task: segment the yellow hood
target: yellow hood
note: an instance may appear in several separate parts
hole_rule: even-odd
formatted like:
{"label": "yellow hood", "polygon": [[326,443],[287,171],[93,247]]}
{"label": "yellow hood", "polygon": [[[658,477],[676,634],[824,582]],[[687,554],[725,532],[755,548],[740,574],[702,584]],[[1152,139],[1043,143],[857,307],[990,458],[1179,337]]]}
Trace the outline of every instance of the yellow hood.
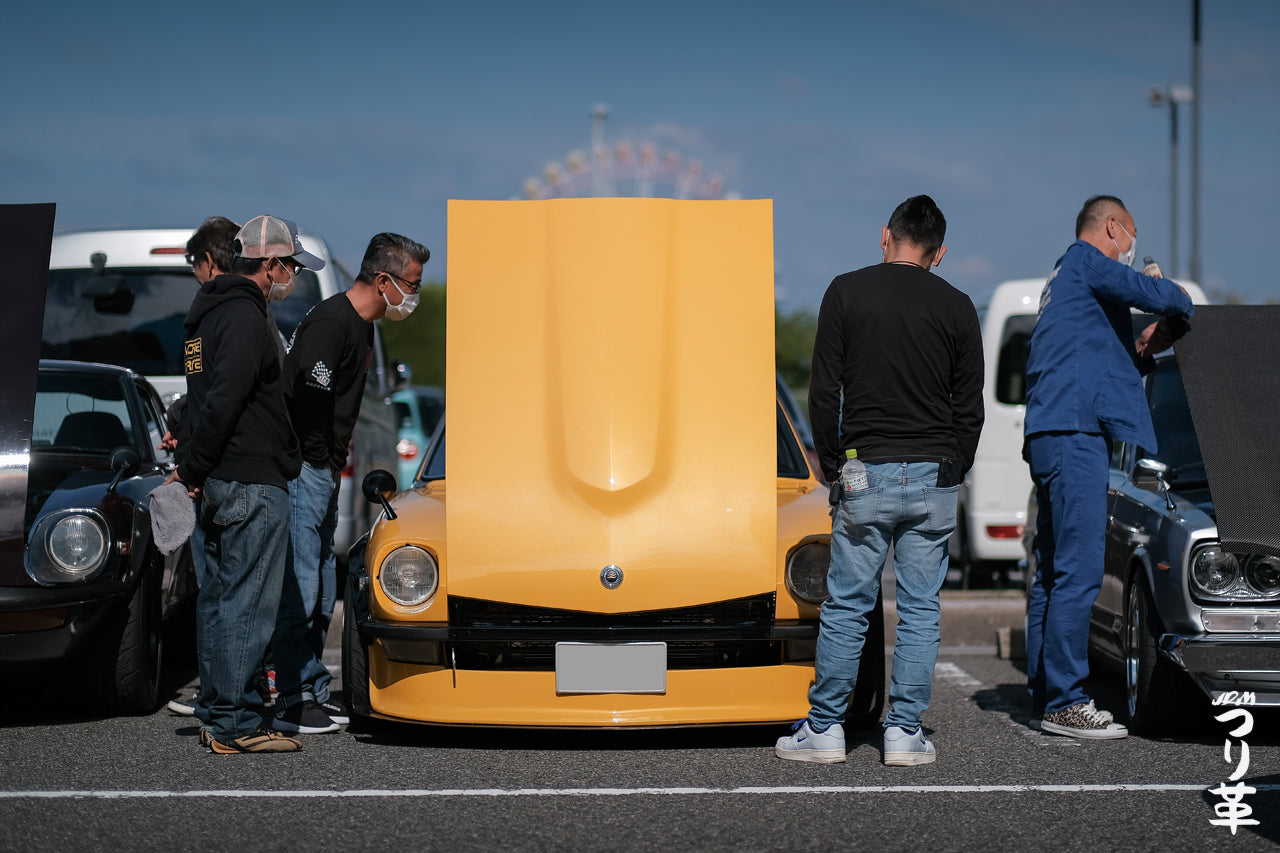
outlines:
{"label": "yellow hood", "polygon": [[[771,202],[612,198],[449,203],[447,367],[448,421],[446,514],[449,594],[606,612],[645,610],[764,593],[776,588],[776,449]],[[610,564],[622,569],[623,582],[606,590],[599,575]]]}

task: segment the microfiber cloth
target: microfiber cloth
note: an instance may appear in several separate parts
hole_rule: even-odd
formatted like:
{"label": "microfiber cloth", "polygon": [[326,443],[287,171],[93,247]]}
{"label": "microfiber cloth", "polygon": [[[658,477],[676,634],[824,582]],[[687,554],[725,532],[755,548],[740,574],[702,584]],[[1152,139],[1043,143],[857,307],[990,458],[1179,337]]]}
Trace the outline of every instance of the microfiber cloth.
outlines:
{"label": "microfiber cloth", "polygon": [[178,480],[153,489],[150,494],[150,514],[154,541],[161,553],[167,556],[177,550],[191,535],[195,526],[195,516],[194,503],[189,495],[187,486]]}

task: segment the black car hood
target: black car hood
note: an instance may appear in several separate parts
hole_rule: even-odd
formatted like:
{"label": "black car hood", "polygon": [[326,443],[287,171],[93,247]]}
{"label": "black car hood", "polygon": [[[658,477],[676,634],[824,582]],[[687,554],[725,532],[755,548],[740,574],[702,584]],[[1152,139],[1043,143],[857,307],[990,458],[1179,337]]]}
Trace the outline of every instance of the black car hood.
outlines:
{"label": "black car hood", "polygon": [[4,368],[0,372],[0,584],[15,574],[24,574],[23,563],[24,538],[23,533],[37,372],[55,209],[53,204],[0,205],[0,269],[4,270],[5,308],[0,313],[0,354]]}
{"label": "black car hood", "polygon": [[1198,306],[1189,333],[1175,344],[1176,355],[1204,462],[1221,542],[1226,549],[1280,555],[1280,449],[1274,433],[1280,411],[1280,305],[1257,306]]}

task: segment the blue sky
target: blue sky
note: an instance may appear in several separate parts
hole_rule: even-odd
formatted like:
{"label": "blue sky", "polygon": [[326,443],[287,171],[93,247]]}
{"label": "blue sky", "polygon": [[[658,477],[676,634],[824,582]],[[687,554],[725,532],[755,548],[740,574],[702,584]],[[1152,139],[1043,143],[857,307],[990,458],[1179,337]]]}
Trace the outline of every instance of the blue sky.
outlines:
{"label": "blue sky", "polygon": [[[777,293],[784,309],[814,309],[833,275],[879,261],[879,230],[898,201],[918,192],[933,195],[948,218],[948,255],[938,272],[977,299],[1003,279],[1043,276],[1071,240],[1074,217],[1086,196],[1106,192],[1124,198],[1139,225],[1139,258],[1150,253],[1170,271],[1170,113],[1146,103],[1150,86],[1190,86],[1191,0],[1032,2],[1025,0],[915,0],[911,2],[558,2],[204,3],[71,3],[48,0],[6,10],[0,50],[0,202],[57,202],[59,229],[192,225],[215,213],[241,221],[267,211],[323,234],[348,268],[357,266],[369,236],[385,229],[408,234],[433,249],[427,279],[445,279],[447,198],[519,198],[526,181],[590,143],[589,107],[608,103],[607,141],[653,144],[722,177],[729,192],[774,199]],[[1280,4],[1266,0],[1202,0],[1201,263],[1205,287],[1255,301],[1280,298],[1269,263],[1271,243],[1280,231],[1280,95]],[[1180,108],[1180,269],[1188,266],[1191,108]]]}

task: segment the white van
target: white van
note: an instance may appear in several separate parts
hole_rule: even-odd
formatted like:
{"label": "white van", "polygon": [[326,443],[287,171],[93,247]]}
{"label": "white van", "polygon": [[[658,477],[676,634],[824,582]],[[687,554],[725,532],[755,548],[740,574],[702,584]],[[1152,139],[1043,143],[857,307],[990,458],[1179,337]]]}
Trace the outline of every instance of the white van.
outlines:
{"label": "white van", "polygon": [[[1046,278],[1007,281],[996,287],[988,301],[977,305],[983,339],[985,420],[972,467],[960,489],[958,525],[949,547],[953,565],[959,566],[966,589],[975,567],[987,563],[1004,572],[1024,556],[1021,537],[1026,524],[1027,496],[1032,484],[1029,471],[1022,457],[1027,351]],[[1196,305],[1208,303],[1200,286],[1179,280]]]}
{"label": "white van", "polygon": [[[168,404],[186,392],[183,361],[184,319],[198,285],[184,259],[185,245],[195,229],[111,230],[58,233],[53,237],[40,357],[111,363],[128,367],[146,376]],[[388,365],[376,323],[375,344],[364,400],[353,438],[348,468],[342,475],[335,549],[344,562],[349,545],[372,524],[370,504],[359,497],[359,484],[365,473],[377,467],[395,471],[397,426],[389,398],[397,375],[393,365]],[[325,298],[351,287],[351,277],[331,256],[323,240],[314,234],[300,233],[303,248],[325,261],[324,270],[300,270],[292,295],[270,306],[286,342],[308,310]]]}

